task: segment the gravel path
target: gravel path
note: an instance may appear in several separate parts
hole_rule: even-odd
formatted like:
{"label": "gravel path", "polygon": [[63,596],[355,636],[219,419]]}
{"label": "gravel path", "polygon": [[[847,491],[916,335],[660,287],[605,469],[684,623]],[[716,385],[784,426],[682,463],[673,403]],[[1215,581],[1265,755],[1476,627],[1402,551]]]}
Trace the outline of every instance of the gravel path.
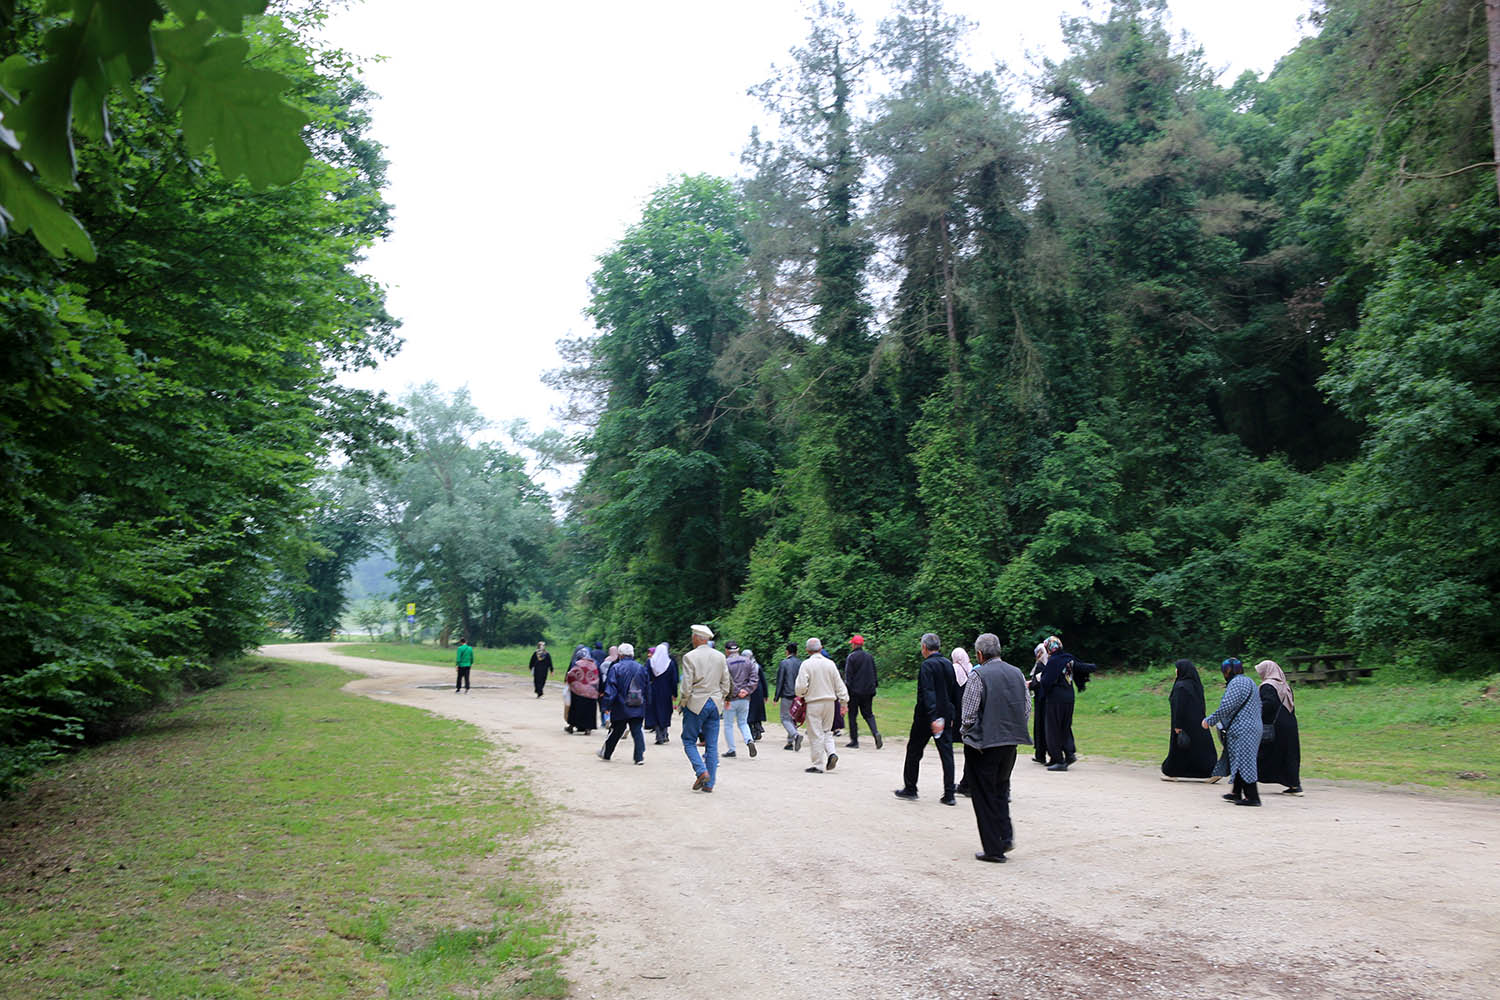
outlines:
{"label": "gravel path", "polygon": [[[942,807],[937,756],[928,749],[917,803],[898,801],[903,743],[841,751],[836,772],[809,776],[807,753],[785,753],[779,723],[768,729],[759,757],[723,761],[715,794],[691,793],[692,774],[678,743],[647,747],[646,766],[631,766],[628,733],[611,763],[593,756],[603,738],[564,734],[558,684],[537,700],[528,679],[474,669],[472,694],[454,695],[451,669],[343,657],[332,643],[265,647],[266,656],[330,663],[364,676],[346,690],[471,722],[515,754],[542,798],[557,805],[545,848],[576,947],[563,964],[578,997],[638,998],[819,996],[819,1000],[959,997],[1099,1000],[1112,997],[1500,998],[1500,802],[1309,780],[1303,798],[1269,793],[1262,809],[1233,808],[1219,799],[1223,787],[1161,780],[1155,769],[1087,758],[1065,774],[1048,773],[1023,758],[1016,766],[1013,809],[1017,848],[1004,866],[973,861],[979,843],[969,802]],[[886,733],[904,734],[910,720],[881,716]]]}

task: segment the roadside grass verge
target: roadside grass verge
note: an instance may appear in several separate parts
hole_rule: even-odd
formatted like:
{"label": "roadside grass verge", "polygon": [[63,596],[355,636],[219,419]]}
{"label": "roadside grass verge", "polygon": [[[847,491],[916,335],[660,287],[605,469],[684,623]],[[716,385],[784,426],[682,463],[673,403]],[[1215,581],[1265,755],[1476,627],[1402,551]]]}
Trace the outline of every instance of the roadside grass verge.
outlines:
{"label": "roadside grass verge", "polygon": [[[1317,687],[1294,685],[1304,780],[1347,779],[1393,784],[1415,784],[1448,790],[1500,795],[1500,674],[1480,679],[1400,679],[1388,668],[1368,680]],[[1074,730],[1081,754],[1158,765],[1166,755],[1169,730],[1168,698],[1176,671],[1169,666],[1143,671],[1097,673],[1076,700]],[[915,681],[882,682],[873,708],[885,738],[905,739],[909,732],[915,699]],[[1223,687],[1216,666],[1202,669],[1208,712],[1216,708]],[[783,739],[777,709],[768,707],[767,741]],[[861,747],[874,747],[861,719]],[[893,764],[892,777],[899,778],[899,764]],[[926,753],[936,768],[935,750]]]}
{"label": "roadside grass verge", "polygon": [[347,675],[332,667],[252,658],[241,665],[229,683],[152,715],[134,735],[74,756],[42,772],[17,798],[5,803],[0,833],[0,996],[215,998],[483,997],[562,996],[567,990],[556,961],[563,948],[561,918],[545,907],[545,889],[525,864],[524,840],[545,811],[505,760],[474,728],[410,709],[343,694]]}

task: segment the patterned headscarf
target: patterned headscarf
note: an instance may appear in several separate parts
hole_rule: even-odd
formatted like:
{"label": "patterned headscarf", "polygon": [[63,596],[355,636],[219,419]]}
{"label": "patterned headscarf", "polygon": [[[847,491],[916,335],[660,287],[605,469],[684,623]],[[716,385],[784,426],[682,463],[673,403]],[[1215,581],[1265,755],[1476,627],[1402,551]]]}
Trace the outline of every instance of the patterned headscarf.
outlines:
{"label": "patterned headscarf", "polygon": [[954,667],[956,678],[960,686],[964,686],[973,670],[972,664],[969,656],[964,648],[958,647],[953,650],[950,659]]}
{"label": "patterned headscarf", "polygon": [[1049,654],[1061,651],[1063,647],[1062,641],[1058,636],[1053,635],[1047,637],[1043,644]]}
{"label": "patterned headscarf", "polygon": [[1261,678],[1263,683],[1270,683],[1277,694],[1279,699],[1288,712],[1294,712],[1294,700],[1292,691],[1283,671],[1274,661],[1267,659],[1257,664],[1254,669]]}

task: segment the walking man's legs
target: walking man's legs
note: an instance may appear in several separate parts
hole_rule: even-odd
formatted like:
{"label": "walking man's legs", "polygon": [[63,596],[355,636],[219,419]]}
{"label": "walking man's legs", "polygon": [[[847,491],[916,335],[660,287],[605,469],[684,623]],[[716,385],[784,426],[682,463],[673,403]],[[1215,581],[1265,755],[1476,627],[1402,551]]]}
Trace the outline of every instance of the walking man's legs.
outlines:
{"label": "walking man's legs", "polygon": [[914,720],[907,742],[903,774],[903,790],[909,792],[916,792],[918,781],[920,763],[927,743],[931,736],[930,725]]}

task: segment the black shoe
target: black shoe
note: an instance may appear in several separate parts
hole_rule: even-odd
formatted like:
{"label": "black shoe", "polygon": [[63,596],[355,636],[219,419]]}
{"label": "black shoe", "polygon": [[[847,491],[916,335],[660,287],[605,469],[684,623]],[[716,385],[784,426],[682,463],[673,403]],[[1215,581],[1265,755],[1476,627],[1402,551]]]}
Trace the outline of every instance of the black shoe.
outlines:
{"label": "black shoe", "polygon": [[876,748],[878,750],[882,749],[883,745],[883,738],[877,731],[873,736]]}
{"label": "black shoe", "polygon": [[838,761],[838,755],[835,753],[829,755],[826,764],[826,770],[831,771],[835,768]]}
{"label": "black shoe", "polygon": [[793,743],[789,740],[784,746],[783,749],[786,751],[793,751],[794,749]]}
{"label": "black shoe", "polygon": [[1224,800],[1236,803],[1242,802],[1242,798],[1239,794],[1227,793],[1221,796]]}
{"label": "black shoe", "polygon": [[1059,763],[1046,766],[1048,771],[1064,772],[1068,770],[1068,765],[1065,763]]}
{"label": "black shoe", "polygon": [[915,800],[919,797],[918,792],[914,789],[903,789],[894,790],[895,797],[910,800]]}
{"label": "black shoe", "polygon": [[748,751],[751,758],[756,757],[758,753],[755,742],[748,743]]}
{"label": "black shoe", "polygon": [[941,804],[949,806],[956,806],[956,797],[951,793],[943,797],[939,800]]}
{"label": "black shoe", "polygon": [[819,768],[815,766],[810,766],[805,769],[805,773],[823,773],[823,769]]}
{"label": "black shoe", "polygon": [[972,792],[970,788],[961,783],[956,789],[957,794],[972,798]]}
{"label": "black shoe", "polygon": [[856,742],[850,742],[846,744],[845,743],[845,747],[855,749],[859,748],[859,744]]}
{"label": "black shoe", "polygon": [[733,758],[737,757],[737,752],[733,751],[728,751],[720,755],[721,758]]}
{"label": "black shoe", "polygon": [[1035,758],[1035,757],[1031,759],[1035,763],[1046,766],[1047,762],[1045,758]]}
{"label": "black shoe", "polygon": [[1259,807],[1262,803],[1258,800],[1243,799],[1239,800],[1235,800],[1234,804],[1238,806],[1244,806]]}
{"label": "black shoe", "polygon": [[1002,855],[1010,853],[1014,850],[1014,840],[1004,840],[1001,844],[1001,851]]}
{"label": "black shoe", "polygon": [[1065,763],[1069,765],[1076,763],[1077,759],[1077,755],[1068,755],[1065,759]]}
{"label": "black shoe", "polygon": [[799,752],[803,742],[803,737],[800,733],[795,737],[794,744],[794,750]]}
{"label": "black shoe", "polygon": [[567,725],[564,728],[565,732],[571,734],[575,731],[571,725]]}
{"label": "black shoe", "polygon": [[643,765],[644,765],[644,760],[635,760],[633,763],[638,766]]}
{"label": "black shoe", "polygon": [[997,855],[992,855],[981,852],[976,852],[974,856],[976,860],[989,863],[1005,863],[1006,859],[1003,854]]}
{"label": "black shoe", "polygon": [[1282,794],[1300,795],[1303,794],[1303,790],[1299,785],[1294,787],[1289,787],[1282,790]]}

